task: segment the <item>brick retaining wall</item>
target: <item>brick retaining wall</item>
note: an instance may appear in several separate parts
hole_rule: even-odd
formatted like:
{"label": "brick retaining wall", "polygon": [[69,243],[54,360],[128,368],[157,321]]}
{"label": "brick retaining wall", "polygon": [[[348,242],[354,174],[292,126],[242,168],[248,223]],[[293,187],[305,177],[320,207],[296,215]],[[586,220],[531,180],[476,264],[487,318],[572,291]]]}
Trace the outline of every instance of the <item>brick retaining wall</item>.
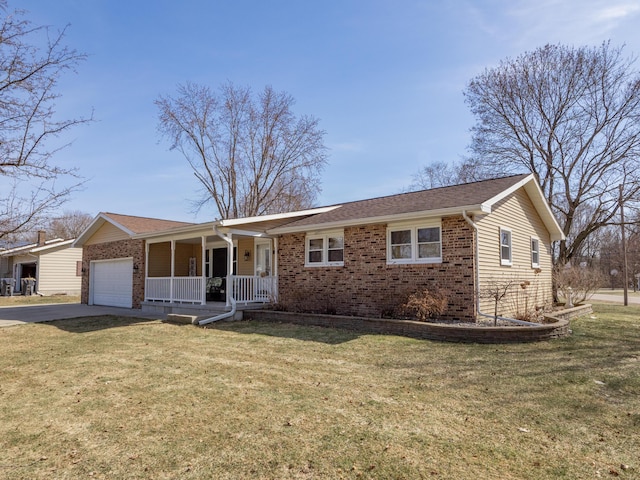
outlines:
{"label": "brick retaining wall", "polygon": [[365,333],[391,334],[405,336],[413,338],[455,342],[476,343],[515,343],[541,341],[565,337],[571,334],[568,318],[562,318],[566,315],[571,318],[592,312],[590,304],[582,307],[578,307],[566,313],[556,312],[553,317],[548,316],[544,319],[549,323],[533,326],[493,327],[459,326],[455,324],[439,324],[414,321],[317,314],[306,314],[287,312],[263,310],[249,310],[244,312],[244,318],[265,322],[288,323],[345,329]]}

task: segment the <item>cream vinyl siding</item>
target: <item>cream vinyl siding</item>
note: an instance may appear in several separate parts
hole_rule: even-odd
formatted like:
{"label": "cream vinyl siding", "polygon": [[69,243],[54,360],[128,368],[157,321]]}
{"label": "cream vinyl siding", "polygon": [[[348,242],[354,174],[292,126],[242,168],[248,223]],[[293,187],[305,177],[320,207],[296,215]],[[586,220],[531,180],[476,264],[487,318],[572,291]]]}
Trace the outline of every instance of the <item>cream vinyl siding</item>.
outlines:
{"label": "cream vinyl siding", "polygon": [[[479,271],[480,291],[486,290],[487,282],[494,280],[503,281],[514,280],[514,286],[509,297],[504,299],[499,306],[499,314],[513,316],[524,310],[525,306],[541,305],[552,301],[552,263],[550,235],[524,189],[520,189],[494,206],[490,214],[476,217],[475,222],[478,227]],[[511,249],[512,261],[510,266],[501,265],[500,250],[500,228],[511,230]],[[536,274],[531,262],[531,237],[539,239],[539,267],[541,272]],[[494,309],[494,300],[480,298],[481,312],[492,314]],[[530,285],[523,289],[519,285],[524,281],[529,281]],[[524,298],[526,292],[529,298]]]}
{"label": "cream vinyl siding", "polygon": [[[254,275],[254,263],[255,259],[254,238],[239,238],[237,248],[237,271],[238,275]],[[250,257],[246,262],[244,259],[244,253],[247,249],[250,253]]]}
{"label": "cream vinyl siding", "polygon": [[13,275],[12,269],[13,265],[11,257],[0,257],[0,278],[9,277]]}
{"label": "cream vinyl siding", "polygon": [[51,295],[60,293],[64,293],[70,295],[79,295],[81,288],[81,276],[77,276],[77,262],[82,260],[82,248],[72,248],[67,246],[58,250],[40,253],[38,264],[38,278],[37,289],[38,293],[45,295]]}
{"label": "cream vinyl siding", "polygon": [[155,243],[149,244],[148,277],[167,277],[171,276],[171,242],[163,242],[161,243]]}
{"label": "cream vinyl siding", "polygon": [[105,222],[85,243],[85,245],[90,245],[129,239],[129,235],[120,229],[109,223]]}

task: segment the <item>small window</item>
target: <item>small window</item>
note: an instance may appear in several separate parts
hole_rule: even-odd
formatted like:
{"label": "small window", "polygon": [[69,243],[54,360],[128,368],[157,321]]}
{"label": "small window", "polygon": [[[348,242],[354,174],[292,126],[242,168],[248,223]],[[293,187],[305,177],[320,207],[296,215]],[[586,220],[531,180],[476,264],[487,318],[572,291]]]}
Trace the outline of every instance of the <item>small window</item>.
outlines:
{"label": "small window", "polygon": [[388,228],[388,263],[437,263],[442,261],[441,244],[441,226],[417,226],[419,227],[401,228]]}
{"label": "small window", "polygon": [[422,259],[435,258],[441,258],[440,245],[440,227],[431,227],[429,228],[419,228],[417,231],[418,253],[418,258]]}
{"label": "small window", "polygon": [[500,251],[501,265],[512,265],[512,252],[511,235],[511,231],[506,229],[500,228]]}
{"label": "small window", "polygon": [[343,237],[339,236],[328,236],[328,263],[337,262],[343,262],[344,242]]}
{"label": "small window", "polygon": [[531,259],[532,267],[534,268],[538,268],[540,264],[539,245],[539,240],[536,238],[531,238]]}
{"label": "small window", "polygon": [[412,251],[411,230],[400,230],[398,231],[392,231],[390,236],[391,240],[391,258],[395,260],[400,259],[412,259]]}
{"label": "small window", "polygon": [[308,253],[307,260],[309,264],[314,264],[323,263],[324,238],[316,238],[314,239],[310,239],[308,243]]}
{"label": "small window", "polygon": [[306,247],[305,266],[342,266],[344,259],[344,240],[343,233],[327,233],[329,234],[308,236],[306,240]]}

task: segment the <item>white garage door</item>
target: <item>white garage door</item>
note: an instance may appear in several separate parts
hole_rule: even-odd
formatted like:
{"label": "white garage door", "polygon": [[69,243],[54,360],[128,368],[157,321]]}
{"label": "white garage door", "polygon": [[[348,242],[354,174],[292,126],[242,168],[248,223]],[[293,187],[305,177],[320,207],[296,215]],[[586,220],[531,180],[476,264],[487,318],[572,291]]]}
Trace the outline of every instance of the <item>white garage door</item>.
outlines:
{"label": "white garage door", "polygon": [[132,308],[132,284],[133,260],[129,258],[105,261],[92,262],[91,266],[92,278],[92,303],[96,305],[114,306],[121,307]]}

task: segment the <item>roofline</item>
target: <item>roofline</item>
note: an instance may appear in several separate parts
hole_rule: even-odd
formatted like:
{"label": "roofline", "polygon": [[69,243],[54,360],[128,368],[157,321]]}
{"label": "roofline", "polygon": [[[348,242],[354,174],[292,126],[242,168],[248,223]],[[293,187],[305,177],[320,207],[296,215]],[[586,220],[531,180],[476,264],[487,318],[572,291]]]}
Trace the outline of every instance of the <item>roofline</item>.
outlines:
{"label": "roofline", "polygon": [[[106,221],[124,232],[131,237],[135,234],[130,230],[122,225],[120,223],[109,217],[107,213],[100,212],[85,229],[75,240],[72,247],[82,247],[85,241],[89,239]],[[102,222],[98,225],[99,220]]]}
{"label": "roofline", "polygon": [[493,197],[486,201],[484,203],[492,207],[494,204],[510,195],[517,190],[525,185],[532,180],[536,180],[533,174],[528,174],[528,175],[508,188],[502,191]]}
{"label": "roofline", "polygon": [[294,233],[321,230],[376,223],[386,223],[431,217],[439,217],[457,214],[461,214],[465,211],[471,213],[491,213],[495,204],[512,194],[520,188],[524,188],[527,193],[531,197],[535,207],[549,232],[552,241],[558,241],[566,238],[551,209],[534,175],[529,173],[520,180],[493,197],[478,205],[473,205],[450,207],[442,209],[430,210],[361,218],[297,226],[283,226],[267,230],[267,234],[277,234]]}
{"label": "roofline", "polygon": [[549,232],[552,241],[560,241],[565,239],[566,237],[555,216],[544,196],[544,194],[534,174],[529,174],[518,182],[490,199],[485,203],[491,207],[496,203],[510,195],[518,189],[523,188],[531,198],[534,205]]}
{"label": "roofline", "polygon": [[131,236],[135,235],[135,232],[132,231],[121,224],[112,218],[108,216],[108,213],[103,213],[101,212],[99,216],[103,217],[106,220],[118,228],[122,230],[126,233]]}
{"label": "roofline", "polygon": [[169,235],[185,233],[189,233],[194,231],[211,229],[212,231],[214,225],[219,224],[219,221],[215,221],[211,222],[206,222],[202,223],[176,227],[168,229],[150,232],[136,234],[132,235],[132,239],[142,239],[158,237]]}
{"label": "roofline", "polygon": [[42,251],[48,249],[57,247],[73,243],[76,239],[65,240],[58,238],[56,239],[49,240],[43,245],[39,245],[35,243],[13,248],[0,251],[0,256],[10,256],[25,253],[29,253]]}
{"label": "roofline", "polygon": [[271,214],[241,218],[221,220],[219,226],[228,227],[251,223],[261,222],[284,219],[315,215],[331,211],[340,207],[342,205],[333,205],[331,206],[314,208],[303,210],[275,214]]}
{"label": "roofline", "polygon": [[386,223],[418,219],[426,217],[439,217],[460,214],[464,211],[476,213],[490,213],[490,208],[483,203],[478,205],[473,205],[450,207],[441,209],[417,211],[400,214],[394,214],[371,217],[366,217],[342,221],[338,221],[289,227],[285,226],[267,230],[267,234],[281,234],[302,232],[360,225],[378,223]]}
{"label": "roofline", "polygon": [[333,206],[325,207],[282,213],[231,219],[226,219],[179,227],[159,231],[136,234],[131,237],[135,239],[140,239],[155,238],[170,235],[180,234],[203,230],[213,230],[214,226],[225,227],[240,227],[245,224],[250,224],[278,220],[293,219],[303,216],[309,216],[328,212],[339,207],[338,204]]}
{"label": "roofline", "polygon": [[31,252],[38,252],[58,247],[67,245],[75,243],[75,239],[71,239],[69,240],[65,240],[55,244],[47,245],[40,246],[32,249]]}

